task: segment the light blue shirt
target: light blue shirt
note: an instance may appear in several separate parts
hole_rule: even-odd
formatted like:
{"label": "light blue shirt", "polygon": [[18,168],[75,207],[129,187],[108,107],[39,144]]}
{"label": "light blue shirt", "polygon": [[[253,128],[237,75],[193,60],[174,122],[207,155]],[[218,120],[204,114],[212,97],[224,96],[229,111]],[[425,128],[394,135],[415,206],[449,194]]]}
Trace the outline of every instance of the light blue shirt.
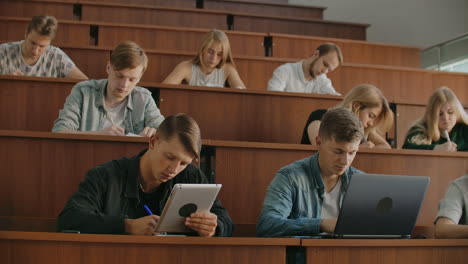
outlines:
{"label": "light blue shirt", "polygon": [[[320,172],[318,161],[318,152],[315,155],[295,162],[280,169],[266,191],[266,195],[263,207],[257,223],[257,235],[266,237],[304,235],[316,234],[320,233],[321,211],[325,187]],[[341,177],[342,181],[339,202],[341,208],[344,194],[346,192],[351,176],[355,173],[362,173],[362,172],[350,166]]]}
{"label": "light blue shirt", "polygon": [[[62,130],[83,131],[98,131],[103,129],[107,115],[104,105],[104,99],[107,82],[106,78],[101,80],[90,80],[81,82],[75,85],[67,98],[63,109],[59,111],[59,116],[54,125],[52,132],[58,132]],[[142,87],[136,86],[128,96],[128,102],[124,114],[124,120],[123,125],[126,133],[131,133],[138,134],[147,126],[157,129],[164,119],[156,105],[150,91]]]}

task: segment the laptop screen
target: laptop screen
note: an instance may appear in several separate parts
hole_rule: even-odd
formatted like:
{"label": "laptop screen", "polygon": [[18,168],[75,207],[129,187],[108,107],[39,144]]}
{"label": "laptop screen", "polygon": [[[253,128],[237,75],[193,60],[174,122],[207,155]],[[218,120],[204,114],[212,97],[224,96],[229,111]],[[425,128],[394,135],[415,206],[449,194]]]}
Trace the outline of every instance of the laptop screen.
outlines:
{"label": "laptop screen", "polygon": [[430,177],[414,176],[403,176],[371,174],[354,174],[347,189],[340,212],[335,230],[335,234],[340,237],[353,236],[358,237],[363,236],[374,237],[408,237],[411,233],[415,225],[420,208],[430,181]]}

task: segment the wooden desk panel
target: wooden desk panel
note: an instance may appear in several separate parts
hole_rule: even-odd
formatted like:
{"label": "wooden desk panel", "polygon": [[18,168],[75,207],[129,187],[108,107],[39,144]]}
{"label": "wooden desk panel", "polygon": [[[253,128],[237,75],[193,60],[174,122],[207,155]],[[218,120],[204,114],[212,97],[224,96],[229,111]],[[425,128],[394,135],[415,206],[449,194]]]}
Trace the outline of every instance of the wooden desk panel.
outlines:
{"label": "wooden desk panel", "polygon": [[334,263],[338,264],[349,263],[360,263],[364,264],[368,263],[397,264],[428,264],[432,263],[436,264],[445,263],[465,263],[468,256],[468,239],[436,239],[414,240],[325,240],[303,239],[301,243],[306,249],[306,263]]}
{"label": "wooden desk panel", "polygon": [[359,40],[366,40],[366,29],[369,25],[361,24],[356,24],[340,22],[333,22],[321,20],[303,20],[290,18],[261,16],[238,14],[234,14],[234,23],[233,28],[234,30],[258,32],[269,32],[289,34],[315,36],[341,38]]}
{"label": "wooden desk panel", "polygon": [[174,90],[169,87],[160,86],[161,111],[166,116],[182,112],[188,113],[196,119],[202,131],[204,138],[224,140],[287,143],[300,143],[304,126],[309,115],[314,109],[329,108],[338,103],[341,98],[330,96],[302,96],[292,93],[283,94],[278,92],[246,91],[234,89],[201,88],[180,86]]}
{"label": "wooden desk panel", "polygon": [[[58,19],[64,19],[69,20],[78,19],[74,16],[73,9],[73,3],[65,1],[0,1],[0,16],[7,16],[26,17],[30,18],[36,15],[43,14],[53,15]],[[20,32],[24,34],[24,29]]]}
{"label": "wooden desk panel", "polygon": [[286,263],[286,246],[300,246],[300,239],[292,238],[215,238],[187,237],[154,237],[114,235],[66,234],[31,232],[0,231],[0,261],[5,264],[22,263],[91,263],[141,263],[155,260],[159,263]]}
{"label": "wooden desk panel", "polygon": [[[339,103],[341,97],[317,95],[300,95],[296,93],[284,93],[265,91],[255,91],[201,87],[162,85],[154,83],[142,83],[142,87],[146,87],[155,94],[160,94],[160,109],[163,115],[167,116],[183,112],[189,114],[197,120],[205,138],[224,140],[287,143],[300,143],[304,126],[309,115],[315,109],[327,109]],[[0,81],[0,129],[38,131],[50,131],[76,80],[70,79],[9,77],[3,76]]]}
{"label": "wooden desk panel", "polygon": [[216,0],[204,0],[204,8],[208,9],[219,10],[224,10],[232,12],[238,12],[252,14],[260,14],[272,16],[294,17],[297,18],[299,17],[309,19],[323,19],[323,12],[325,8],[321,7],[303,6],[287,4],[265,3],[233,0],[226,0],[222,1]]}
{"label": "wooden desk panel", "polygon": [[[76,22],[70,21],[63,23],[60,20],[59,24],[59,28],[55,37],[51,45],[80,45],[84,46],[92,44],[89,35],[89,25],[81,24]],[[3,42],[7,42],[23,40],[25,32],[30,21],[30,18],[22,18],[4,17],[0,17],[0,39]]]}
{"label": "wooden desk panel", "polygon": [[[344,95],[358,84],[369,83],[374,85],[381,89],[389,101],[397,102],[402,101],[415,104],[424,104],[435,89],[443,85],[449,86],[455,92],[462,103],[468,102],[468,74],[433,71],[410,68],[356,64],[345,64],[328,75],[337,91]],[[248,89],[261,90],[266,90],[268,81],[277,67],[285,63],[291,62],[291,59],[238,56],[236,62],[238,72]],[[63,46],[63,50],[67,52],[82,71],[91,78],[105,78],[105,63],[108,59],[111,48]],[[148,50],[149,64],[147,72],[143,76],[142,81],[155,82],[161,82],[173,69],[181,61],[190,59],[195,55],[194,53]]]}
{"label": "wooden desk panel", "polygon": [[[220,198],[228,209],[235,223],[250,224],[255,224],[262,207],[266,188],[270,183],[278,169],[295,161],[308,157],[315,152],[315,148],[308,146],[273,144],[237,143],[228,144],[219,142],[212,144],[216,145],[216,182],[223,184],[223,190],[220,194]],[[418,218],[417,225],[432,225],[435,216],[438,208],[438,202],[444,196],[449,182],[463,175],[468,167],[468,153],[458,153],[452,154],[430,151],[404,150],[380,150],[362,149],[358,154],[352,166],[369,173],[426,176],[431,177],[431,183]],[[205,141],[205,145],[213,143]]]}
{"label": "wooden desk panel", "polygon": [[407,133],[411,126],[421,117],[422,117],[425,111],[426,107],[423,105],[421,105],[397,104],[397,109],[396,127],[397,133],[397,147],[400,148],[403,146]]}
{"label": "wooden desk panel", "polygon": [[358,41],[330,38],[309,37],[270,33],[270,35],[273,39],[272,57],[295,58],[300,59],[310,57],[316,47],[325,42],[331,42],[337,44],[342,49],[345,63],[354,63],[380,65],[386,65],[420,68],[420,48],[416,47],[382,44],[384,43],[374,43],[363,41]]}
{"label": "wooden desk panel", "polygon": [[[0,131],[0,161],[0,175],[9,175],[0,179],[0,211],[2,216],[33,217],[53,218],[57,216],[84,176],[86,171],[101,163],[125,156],[131,157],[147,146],[147,139],[109,136],[69,135],[36,132]],[[215,182],[224,185],[219,197],[229,212],[235,223],[241,225],[255,225],[262,207],[266,188],[270,183],[278,169],[297,160],[308,157],[317,150],[313,147],[300,145],[204,140],[203,146],[214,148],[215,158]],[[444,196],[449,182],[463,175],[468,167],[468,153],[444,153],[432,151],[402,150],[369,150],[362,149],[353,163],[355,167],[369,173],[381,173],[403,175],[430,176],[431,183],[417,221],[417,225],[428,226],[432,225],[438,206],[439,200]]]}
{"label": "wooden desk panel", "polygon": [[[2,135],[0,139],[0,156],[2,163],[0,170],[1,179],[0,190],[0,200],[1,216],[36,217],[56,218],[72,194],[78,189],[78,185],[84,178],[86,172],[98,165],[108,161],[126,156],[130,157],[136,155],[147,146],[147,139],[143,138],[132,139],[125,137],[116,137],[109,141],[101,136],[83,136],[35,132],[26,132],[14,131],[19,137],[10,137]],[[47,135],[45,137],[20,137],[25,134]]]}
{"label": "wooden desk panel", "polygon": [[227,13],[222,11],[210,11],[198,9],[189,9],[162,7],[157,7],[138,5],[97,3],[81,1],[82,7],[82,21],[95,21],[121,23],[155,25],[176,26],[202,28],[216,28],[224,30],[227,29]]}

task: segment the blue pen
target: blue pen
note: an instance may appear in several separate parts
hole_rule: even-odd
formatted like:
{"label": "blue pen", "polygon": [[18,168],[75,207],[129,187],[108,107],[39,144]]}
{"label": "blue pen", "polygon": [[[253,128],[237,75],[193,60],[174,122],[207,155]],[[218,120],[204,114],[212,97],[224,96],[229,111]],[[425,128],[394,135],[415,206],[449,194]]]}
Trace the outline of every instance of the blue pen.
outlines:
{"label": "blue pen", "polygon": [[148,214],[149,215],[153,215],[152,211],[151,211],[147,205],[144,205],[144,208]]}

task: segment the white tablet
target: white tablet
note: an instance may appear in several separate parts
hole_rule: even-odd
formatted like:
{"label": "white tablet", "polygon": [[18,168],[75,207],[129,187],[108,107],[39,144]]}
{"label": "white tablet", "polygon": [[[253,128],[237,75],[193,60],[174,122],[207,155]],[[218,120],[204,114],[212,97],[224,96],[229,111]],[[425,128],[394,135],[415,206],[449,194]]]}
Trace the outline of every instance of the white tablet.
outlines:
{"label": "white tablet", "polygon": [[156,228],[156,232],[176,233],[187,232],[192,231],[184,225],[185,218],[189,216],[191,213],[198,212],[209,212],[222,186],[221,184],[175,184],[169,198],[166,203],[159,220],[158,224]]}

